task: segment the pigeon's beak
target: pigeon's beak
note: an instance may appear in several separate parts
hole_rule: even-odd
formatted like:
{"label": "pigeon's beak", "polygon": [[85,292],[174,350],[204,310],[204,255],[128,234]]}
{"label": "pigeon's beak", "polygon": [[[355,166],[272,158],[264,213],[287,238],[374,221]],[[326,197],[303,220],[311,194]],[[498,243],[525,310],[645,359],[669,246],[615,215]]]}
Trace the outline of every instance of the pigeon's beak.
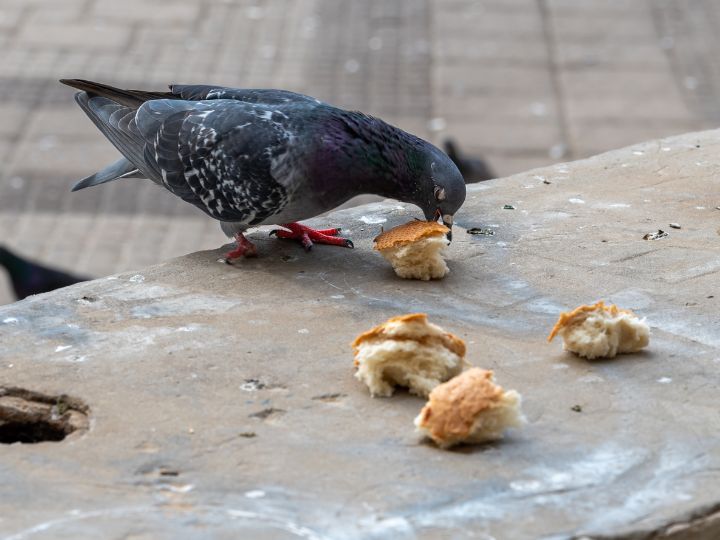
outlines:
{"label": "pigeon's beak", "polygon": [[436,209],[432,220],[428,219],[428,221],[440,221],[441,217],[444,225],[450,229],[446,236],[449,242],[453,241],[452,240],[452,235],[453,215],[447,214],[443,215],[440,209]]}
{"label": "pigeon's beak", "polygon": [[452,215],[447,214],[442,216],[442,220],[444,225],[450,229],[446,236],[447,236],[448,241],[451,242],[452,240],[452,231],[453,219],[453,215]]}

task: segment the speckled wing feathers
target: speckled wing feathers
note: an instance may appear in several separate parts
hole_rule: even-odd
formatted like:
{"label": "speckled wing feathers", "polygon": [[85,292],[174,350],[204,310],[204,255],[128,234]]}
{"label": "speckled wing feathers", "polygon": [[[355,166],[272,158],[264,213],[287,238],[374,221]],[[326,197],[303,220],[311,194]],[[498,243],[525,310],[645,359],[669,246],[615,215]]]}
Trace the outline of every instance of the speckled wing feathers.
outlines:
{"label": "speckled wing feathers", "polygon": [[229,100],[187,101],[176,99],[157,99],[146,102],[136,110],[106,98],[80,93],[77,100],[105,135],[141,172],[173,193],[219,220],[255,224],[282,210],[287,201],[287,188],[273,176],[273,167],[288,151],[287,142],[294,135],[285,122],[288,116],[265,105]]}
{"label": "speckled wing feathers", "polygon": [[159,165],[164,172],[163,183],[169,190],[202,209],[217,220],[258,224],[282,209],[286,202],[286,188],[274,178],[272,172],[272,157],[286,152],[287,133],[262,117],[263,111],[249,110],[230,102],[200,111],[190,111],[181,119],[168,120],[158,131],[155,145]]}

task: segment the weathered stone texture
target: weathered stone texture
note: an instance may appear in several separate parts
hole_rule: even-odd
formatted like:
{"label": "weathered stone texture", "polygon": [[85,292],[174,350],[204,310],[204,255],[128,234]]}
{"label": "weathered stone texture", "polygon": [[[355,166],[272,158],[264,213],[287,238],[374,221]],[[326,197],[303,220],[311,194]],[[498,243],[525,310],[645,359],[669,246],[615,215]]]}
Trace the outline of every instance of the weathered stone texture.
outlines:
{"label": "weathered stone texture", "polygon": [[[0,536],[13,539],[103,537],[194,538],[511,538],[717,538],[718,533],[720,446],[717,435],[717,367],[720,356],[718,215],[718,130],[645,143],[578,162],[556,165],[471,187],[449,250],[450,274],[441,282],[400,281],[371,245],[381,226],[388,227],[421,215],[417,209],[389,201],[336,212],[314,223],[340,226],[355,240],[356,250],[319,246],[309,255],[297,245],[254,234],[262,256],[230,266],[217,263],[221,250],[201,252],[141,270],[74,286],[0,308],[0,384],[80,398],[90,407],[90,430],[57,443],[2,446]],[[528,425],[497,443],[446,452],[418,440],[411,423],[424,401],[403,393],[388,399],[372,399],[353,375],[349,342],[360,332],[393,315],[419,311],[467,341],[469,362],[495,371],[499,383],[522,392]],[[646,316],[653,336],[646,352],[598,362],[583,361],[544,341],[559,311],[602,298]],[[468,236],[467,227],[493,228],[495,236]],[[669,230],[666,238],[647,242],[644,233]]]}

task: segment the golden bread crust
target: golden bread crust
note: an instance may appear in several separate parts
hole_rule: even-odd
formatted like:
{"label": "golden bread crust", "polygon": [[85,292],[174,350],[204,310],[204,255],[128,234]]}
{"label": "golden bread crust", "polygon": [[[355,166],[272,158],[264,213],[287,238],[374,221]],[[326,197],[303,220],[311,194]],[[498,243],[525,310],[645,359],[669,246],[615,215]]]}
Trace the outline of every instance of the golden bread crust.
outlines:
{"label": "golden bread crust", "polygon": [[470,434],[477,416],[483,411],[499,406],[501,398],[504,392],[503,388],[493,382],[493,372],[479,368],[471,368],[450,380],[438,386],[430,393],[428,402],[420,413],[420,426],[429,430],[430,436],[437,441],[466,438]]}
{"label": "golden bread crust", "polygon": [[[378,337],[386,339],[411,339],[422,342],[422,339],[409,338],[403,338],[402,336],[388,335],[388,328],[399,324],[416,322],[425,325],[429,324],[427,319],[427,315],[422,313],[414,313],[393,317],[369,330],[361,334],[353,341],[351,345],[356,353],[359,346],[363,343]],[[449,332],[443,331],[442,341],[444,346],[459,356],[464,357],[466,350],[465,342],[460,338]],[[436,336],[430,336],[431,338]]]}
{"label": "golden bread crust", "polygon": [[607,305],[601,300],[595,304],[589,305],[582,305],[569,312],[565,312],[561,313],[556,323],[552,329],[547,339],[548,342],[552,341],[557,334],[565,328],[573,324],[584,321],[591,313],[604,312],[611,316],[615,317],[622,313],[634,315],[633,311],[618,308],[615,304]]}
{"label": "golden bread crust", "polygon": [[427,314],[415,313],[413,314],[407,314],[393,317],[365,332],[357,336],[355,340],[352,342],[351,346],[355,349],[363,342],[382,335],[387,327],[391,323],[397,323],[417,321],[423,323],[427,323]]}
{"label": "golden bread crust", "polygon": [[446,235],[450,231],[446,226],[438,222],[414,220],[386,231],[385,231],[374,239],[374,249],[380,251],[391,248],[398,247],[413,243],[429,237]]}

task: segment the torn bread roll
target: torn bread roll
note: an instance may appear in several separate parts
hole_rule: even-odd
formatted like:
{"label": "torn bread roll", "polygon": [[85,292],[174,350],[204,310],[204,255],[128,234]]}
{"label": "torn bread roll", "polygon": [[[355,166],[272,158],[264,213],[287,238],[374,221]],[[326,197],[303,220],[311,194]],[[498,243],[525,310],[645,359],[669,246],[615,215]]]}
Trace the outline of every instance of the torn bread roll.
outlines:
{"label": "torn bread roll", "polygon": [[604,358],[614,358],[617,354],[637,352],[649,344],[649,328],[645,321],[638,318],[632,311],[620,309],[615,305],[605,305],[602,300],[592,305],[583,305],[570,312],[560,314],[559,318],[548,337],[548,343],[558,334],[563,338],[563,348],[587,359]]}
{"label": "torn bread roll", "polygon": [[407,387],[410,393],[425,397],[439,384],[460,373],[466,365],[464,358],[466,350],[464,341],[434,324],[429,323],[425,314],[410,314],[394,317],[357,337],[352,344],[354,353],[355,377],[367,385],[372,396],[391,396],[395,386]]}
{"label": "torn bread roll", "polygon": [[475,368],[471,368],[449,381],[438,386],[430,393],[429,400],[414,421],[417,431],[430,438],[440,447],[447,448],[460,443],[479,443],[502,438],[506,428],[522,426],[526,421],[521,411],[521,395],[515,390],[506,391],[495,383],[492,371]]}
{"label": "torn bread roll", "polygon": [[451,231],[446,226],[436,222],[415,220],[384,232],[374,239],[374,248],[380,252],[382,256],[390,262],[396,274],[401,278],[426,280],[443,278],[449,271],[448,267],[443,258],[443,251],[449,243],[446,235]]}

